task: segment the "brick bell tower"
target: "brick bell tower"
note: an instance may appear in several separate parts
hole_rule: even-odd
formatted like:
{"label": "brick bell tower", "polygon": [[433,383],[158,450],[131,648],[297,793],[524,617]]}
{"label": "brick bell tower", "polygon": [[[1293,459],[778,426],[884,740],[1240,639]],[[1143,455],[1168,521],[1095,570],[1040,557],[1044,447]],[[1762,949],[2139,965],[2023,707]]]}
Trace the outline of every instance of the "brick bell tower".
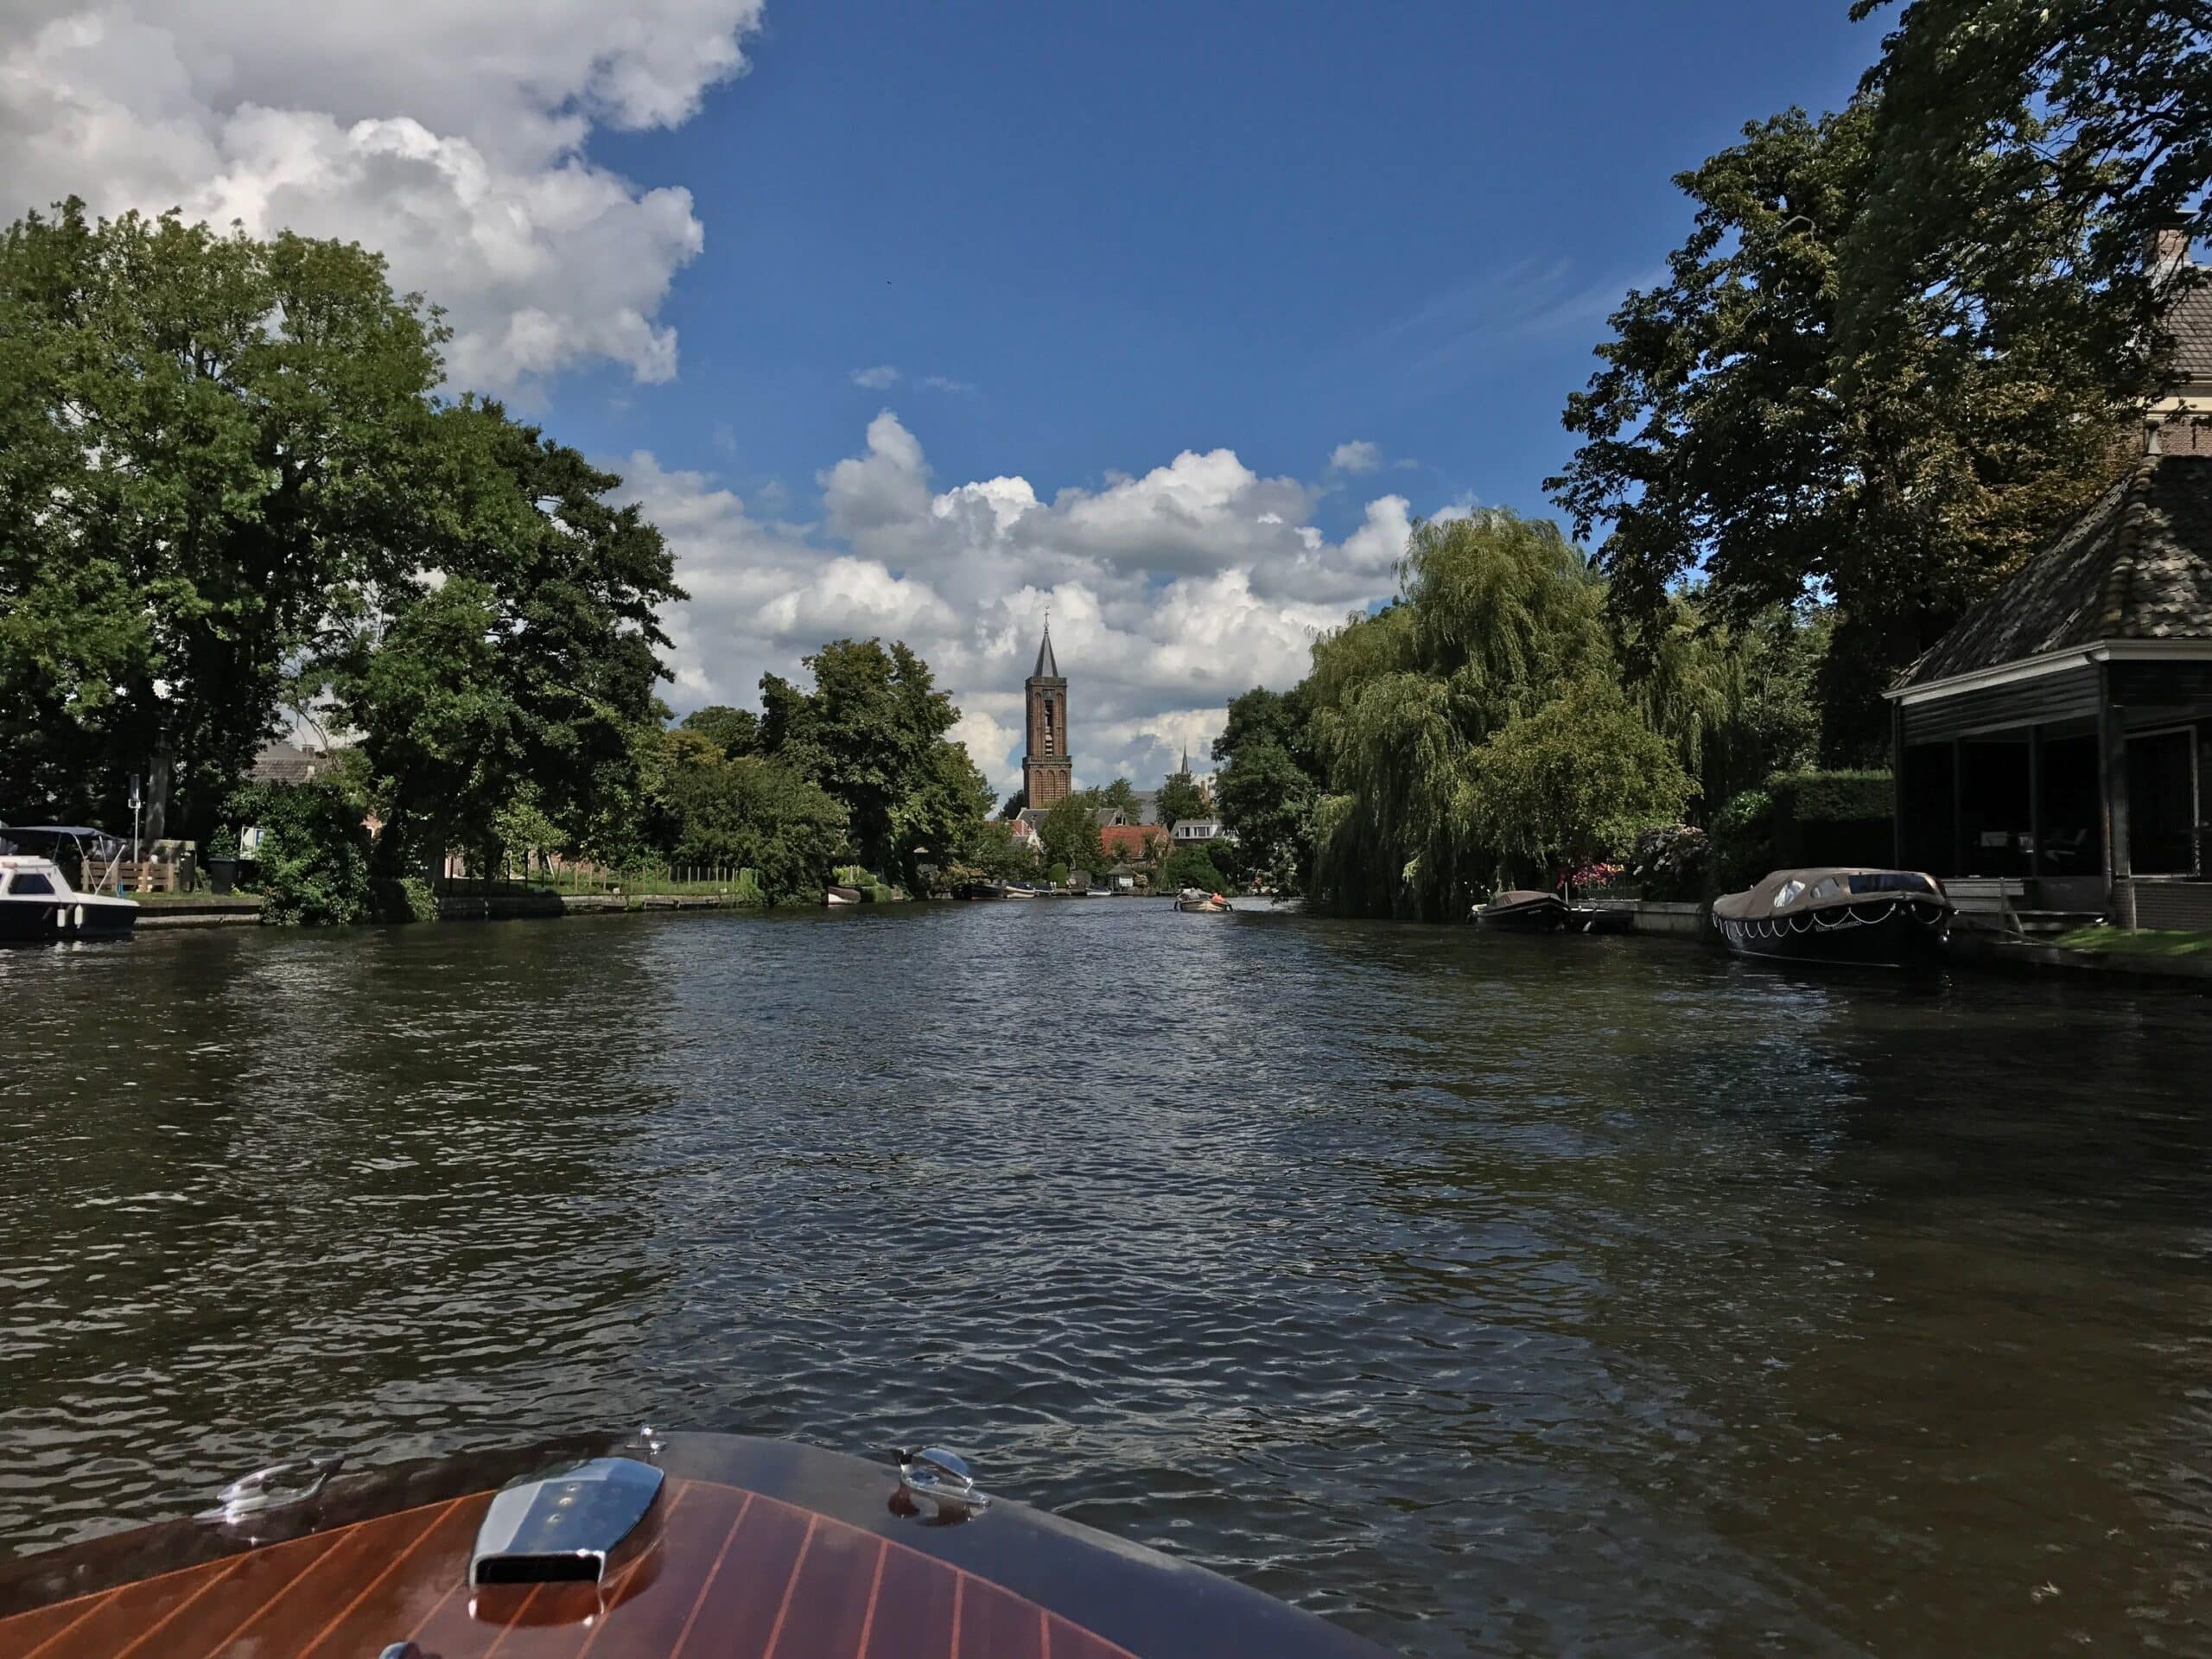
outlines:
{"label": "brick bell tower", "polygon": [[1040,809],[1048,807],[1072,793],[1071,765],[1068,741],[1067,681],[1059,675],[1052,647],[1047,619],[1033,673],[1025,681],[1027,747],[1023,765],[1023,784],[1028,806]]}

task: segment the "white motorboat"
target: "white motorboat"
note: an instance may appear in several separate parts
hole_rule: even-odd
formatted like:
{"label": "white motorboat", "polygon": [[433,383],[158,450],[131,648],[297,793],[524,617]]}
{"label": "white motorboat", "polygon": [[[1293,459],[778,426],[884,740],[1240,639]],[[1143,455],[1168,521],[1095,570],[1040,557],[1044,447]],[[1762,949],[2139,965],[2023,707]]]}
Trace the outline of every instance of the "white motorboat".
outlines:
{"label": "white motorboat", "polygon": [[112,895],[76,891],[59,865],[47,857],[25,855],[0,855],[0,940],[39,942],[127,936],[133,929],[138,908],[134,901]]}

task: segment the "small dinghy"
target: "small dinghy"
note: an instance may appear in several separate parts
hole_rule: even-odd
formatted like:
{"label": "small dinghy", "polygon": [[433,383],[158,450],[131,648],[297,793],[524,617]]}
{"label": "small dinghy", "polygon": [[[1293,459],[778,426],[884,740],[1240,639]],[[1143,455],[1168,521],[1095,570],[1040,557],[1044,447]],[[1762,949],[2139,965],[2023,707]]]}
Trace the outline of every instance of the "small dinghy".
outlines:
{"label": "small dinghy", "polygon": [[1728,949],[1739,954],[1802,961],[1897,967],[1929,963],[1942,957],[1955,908],[1938,881],[1926,874],[1894,870],[1839,868],[1782,870],[1771,873],[1749,890],[1718,898],[1712,906],[1713,925]]}
{"label": "small dinghy", "polygon": [[1508,890],[1499,892],[1474,912],[1474,920],[1484,930],[1522,932],[1547,932],[1559,930],[1569,923],[1571,912],[1568,904],[1555,893],[1528,890]]}
{"label": "small dinghy", "polygon": [[862,894],[858,888],[844,886],[831,886],[825,890],[823,900],[824,906],[834,907],[857,906],[862,902]]}
{"label": "small dinghy", "polygon": [[1195,913],[1224,913],[1232,908],[1224,895],[1194,888],[1185,888],[1179,894],[1176,903],[1177,909],[1181,912]]}
{"label": "small dinghy", "polygon": [[1381,1651],[1311,1615],[1204,1570],[979,1491],[963,1459],[938,1448],[898,1453],[890,1465],[756,1438],[648,1433],[623,1441],[606,1435],[345,1477],[334,1459],[299,1459],[235,1483],[206,1515],[108,1536],[0,1567],[0,1652],[16,1659],[210,1659],[224,1655],[359,1659],[660,1659],[713,1655],[729,1659],[1191,1659],[1227,1654],[1353,1659]]}

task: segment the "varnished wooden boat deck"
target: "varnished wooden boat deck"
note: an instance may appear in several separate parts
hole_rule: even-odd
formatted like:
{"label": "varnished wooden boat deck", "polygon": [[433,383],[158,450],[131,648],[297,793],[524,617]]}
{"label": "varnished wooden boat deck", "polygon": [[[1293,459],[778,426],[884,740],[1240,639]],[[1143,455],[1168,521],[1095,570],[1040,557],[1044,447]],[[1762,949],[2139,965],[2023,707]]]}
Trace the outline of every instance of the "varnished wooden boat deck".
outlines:
{"label": "varnished wooden boat deck", "polygon": [[963,1568],[833,1518],[744,1488],[709,1480],[671,1478],[661,1501],[661,1539],[602,1586],[566,1584],[471,1590],[465,1585],[471,1543],[493,1494],[486,1491],[279,1543],[0,1619],[0,1654],[13,1659],[365,1659],[408,1639],[441,1659],[1131,1659],[1128,1651]]}

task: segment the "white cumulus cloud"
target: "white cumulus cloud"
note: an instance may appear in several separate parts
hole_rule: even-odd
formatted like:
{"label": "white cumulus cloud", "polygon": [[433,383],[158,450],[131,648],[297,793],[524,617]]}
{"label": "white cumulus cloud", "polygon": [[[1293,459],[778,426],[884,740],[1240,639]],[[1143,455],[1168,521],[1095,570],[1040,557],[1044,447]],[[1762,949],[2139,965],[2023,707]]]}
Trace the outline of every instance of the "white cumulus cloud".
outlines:
{"label": "white cumulus cloud", "polygon": [[701,250],[703,235],[685,189],[643,188],[590,161],[584,146],[594,128],[639,129],[680,124],[714,85],[742,72],[744,37],[760,23],[761,0],[394,0],[302,7],[283,0],[15,0],[11,29],[0,38],[0,207],[9,215],[76,194],[98,212],[181,210],[215,223],[356,239],[386,254],[397,287],[423,291],[446,307],[455,331],[448,366],[454,381],[499,391],[524,385],[574,363],[609,359],[648,382],[676,372],[676,336],[658,317],[673,276]]}
{"label": "white cumulus cloud", "polygon": [[1362,440],[1342,442],[1332,450],[1329,465],[1333,471],[1348,474],[1360,474],[1373,472],[1382,466],[1383,457],[1378,445]]}
{"label": "white cumulus cloud", "polygon": [[1321,487],[1255,473],[1230,449],[1185,453],[1151,470],[1043,496],[1027,478],[1003,475],[938,487],[918,437],[889,409],[870,420],[860,451],[821,470],[819,518],[804,525],[762,516],[704,474],[668,470],[645,452],[612,464],[668,537],[692,601],[671,615],[678,708],[714,701],[752,705],[761,672],[797,673],[800,656],[840,634],[904,639],[928,659],[963,710],[957,735],[1002,792],[1019,785],[1022,689],[1048,609],[1058,663],[1068,677],[1077,778],[1090,784],[1122,775],[1154,785],[1187,747],[1200,771],[1229,698],[1258,683],[1287,687],[1305,672],[1313,637],[1393,591],[1414,510],[1403,495],[1377,496],[1350,533],[1334,541],[1310,522]]}

